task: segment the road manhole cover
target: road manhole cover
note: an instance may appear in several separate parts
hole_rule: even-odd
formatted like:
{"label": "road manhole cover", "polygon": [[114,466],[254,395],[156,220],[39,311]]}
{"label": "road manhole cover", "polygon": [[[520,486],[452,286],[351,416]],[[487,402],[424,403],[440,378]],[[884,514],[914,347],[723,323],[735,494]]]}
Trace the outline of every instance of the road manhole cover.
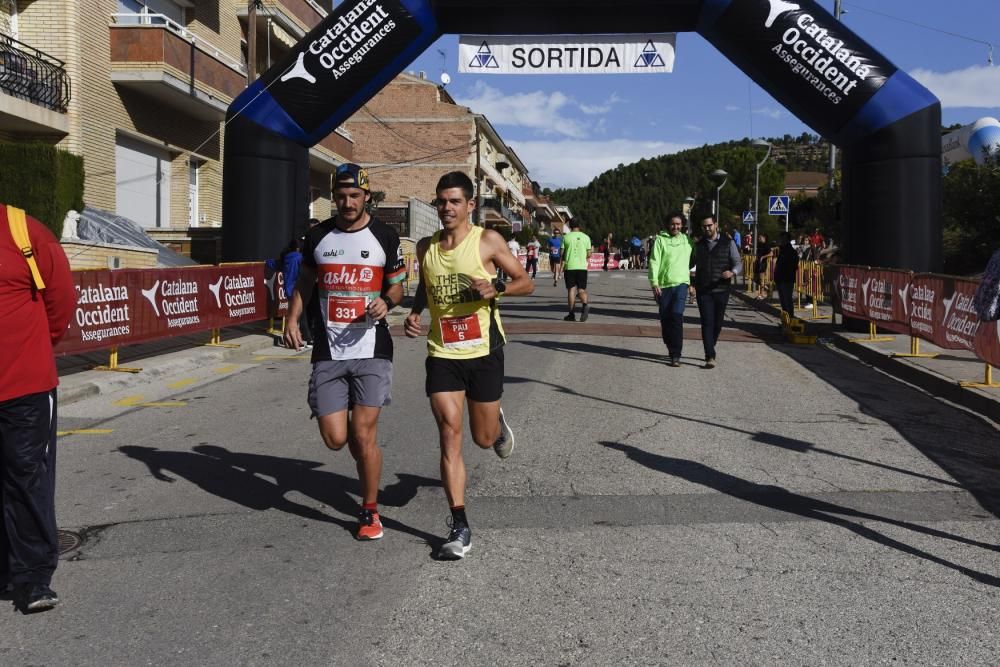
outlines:
{"label": "road manhole cover", "polygon": [[82,538],[79,534],[65,530],[59,530],[58,534],[59,550],[60,556],[78,548],[82,545]]}

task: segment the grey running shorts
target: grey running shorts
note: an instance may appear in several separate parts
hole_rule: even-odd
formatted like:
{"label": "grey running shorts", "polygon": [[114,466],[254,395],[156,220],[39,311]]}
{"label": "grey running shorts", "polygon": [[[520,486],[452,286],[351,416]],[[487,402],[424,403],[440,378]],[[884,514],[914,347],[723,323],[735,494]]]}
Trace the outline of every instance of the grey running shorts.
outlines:
{"label": "grey running shorts", "polygon": [[309,385],[308,401],[313,417],[319,417],[343,411],[357,405],[372,407],[383,407],[391,403],[392,374],[392,361],[385,359],[356,359],[354,360],[322,360],[314,363]]}

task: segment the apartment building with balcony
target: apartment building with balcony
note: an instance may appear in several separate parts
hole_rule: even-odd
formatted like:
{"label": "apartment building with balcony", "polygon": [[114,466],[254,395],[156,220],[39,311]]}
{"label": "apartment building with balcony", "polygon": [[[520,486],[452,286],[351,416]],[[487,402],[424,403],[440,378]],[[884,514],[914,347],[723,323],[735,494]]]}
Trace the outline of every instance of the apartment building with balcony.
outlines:
{"label": "apartment building with balcony", "polygon": [[436,181],[447,171],[462,171],[468,175],[484,198],[478,221],[485,226],[510,229],[525,222],[529,218],[523,191],[525,183],[530,183],[527,168],[511,148],[507,146],[486,117],[456,103],[446,90],[420,74],[401,73],[344,124],[354,139],[355,161],[369,168],[373,190],[384,192],[385,197],[379,206],[379,217],[398,228],[402,236],[418,236],[410,223],[417,209],[410,200],[428,203],[434,200]]}
{"label": "apartment building with balcony", "polygon": [[[8,57],[0,61],[0,141],[48,141],[83,157],[86,171],[84,201],[89,206],[114,212],[138,222],[150,235],[177,250],[209,262],[221,236],[224,123],[227,106],[247,86],[249,41],[256,46],[255,73],[263,72],[327,14],[314,0],[263,0],[251,27],[247,0],[0,0],[0,53],[7,54],[14,39],[28,52],[44,46],[45,54],[35,60],[66,75],[65,87],[51,73],[42,78],[50,84],[38,96],[46,100],[68,98],[64,105],[33,103],[43,110],[27,109],[24,91],[5,83],[4,70]],[[352,158],[352,140],[342,128],[310,150],[311,215],[322,218],[331,215],[331,177],[337,165]]]}

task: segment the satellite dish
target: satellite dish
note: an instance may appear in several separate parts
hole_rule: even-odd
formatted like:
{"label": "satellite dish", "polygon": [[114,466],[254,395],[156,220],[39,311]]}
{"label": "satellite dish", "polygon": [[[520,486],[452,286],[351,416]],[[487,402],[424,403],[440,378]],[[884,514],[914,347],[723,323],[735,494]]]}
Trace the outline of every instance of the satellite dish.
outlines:
{"label": "satellite dish", "polygon": [[451,77],[446,72],[442,72],[440,78],[442,85],[446,85],[450,84],[451,80]]}

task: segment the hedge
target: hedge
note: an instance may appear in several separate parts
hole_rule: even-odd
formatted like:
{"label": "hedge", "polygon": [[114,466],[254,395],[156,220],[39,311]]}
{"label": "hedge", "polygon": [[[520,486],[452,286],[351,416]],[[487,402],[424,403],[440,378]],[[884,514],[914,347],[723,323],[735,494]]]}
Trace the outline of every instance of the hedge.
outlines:
{"label": "hedge", "polygon": [[84,175],[83,158],[47,144],[35,143],[8,144],[0,144],[0,202],[21,208],[47,226],[60,239],[66,213],[70,210],[82,211],[83,207]]}

